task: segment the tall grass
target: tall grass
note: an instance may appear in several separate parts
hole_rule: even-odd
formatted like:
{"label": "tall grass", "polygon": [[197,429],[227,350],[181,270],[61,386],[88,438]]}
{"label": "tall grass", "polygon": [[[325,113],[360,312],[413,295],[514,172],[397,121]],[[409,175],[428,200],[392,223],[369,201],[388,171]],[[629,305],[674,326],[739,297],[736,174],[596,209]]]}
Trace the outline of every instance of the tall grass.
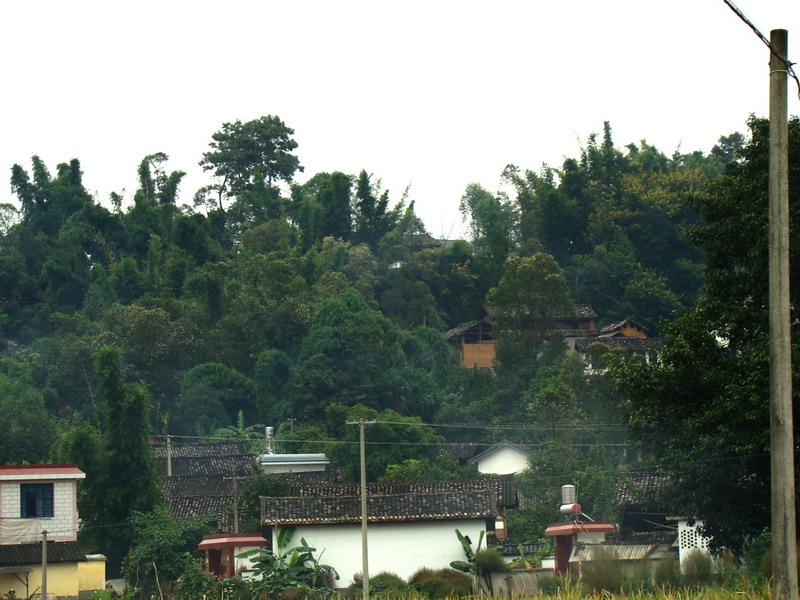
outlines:
{"label": "tall grass", "polygon": [[[749,590],[739,590],[709,587],[703,588],[658,589],[650,591],[635,591],[611,593],[607,592],[588,592],[578,584],[573,583],[565,586],[551,594],[521,595],[510,595],[511,600],[771,600],[769,586],[765,585]],[[426,600],[425,596],[413,593],[405,595],[397,595],[391,597],[398,600]],[[473,596],[468,598],[463,596],[460,600],[486,600],[486,596],[481,597]]]}

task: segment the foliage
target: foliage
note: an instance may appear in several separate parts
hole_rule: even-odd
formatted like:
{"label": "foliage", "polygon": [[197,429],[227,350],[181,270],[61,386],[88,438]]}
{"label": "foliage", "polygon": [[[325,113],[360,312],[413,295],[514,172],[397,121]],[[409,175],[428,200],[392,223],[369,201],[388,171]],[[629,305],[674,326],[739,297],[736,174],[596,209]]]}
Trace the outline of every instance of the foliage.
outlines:
{"label": "foliage", "polygon": [[[717,545],[739,550],[747,538],[770,524],[769,465],[767,213],[768,129],[766,121],[753,118],[750,123],[752,138],[741,151],[741,160],[727,164],[726,173],[695,198],[696,206],[706,223],[694,231],[693,237],[701,243],[708,258],[705,287],[696,305],[663,330],[668,335],[656,362],[639,359],[617,362],[611,371],[614,382],[626,398],[626,411],[634,436],[647,460],[656,461],[670,474],[672,512],[700,517]],[[800,213],[797,209],[800,172],[794,159],[790,171],[791,227],[797,226]],[[789,126],[790,157],[800,154],[800,121],[793,119]],[[792,294],[797,296],[799,278],[796,239],[791,244]],[[748,497],[747,507],[724,500],[731,497]],[[743,240],[742,244],[730,244],[733,235]],[[796,355],[798,340],[792,340]]]}
{"label": "foliage", "polygon": [[624,581],[621,562],[614,551],[603,547],[598,547],[591,550],[591,560],[581,564],[582,583],[586,585],[593,592],[605,591],[614,592],[621,589]]}
{"label": "foliage", "polygon": [[679,587],[681,580],[680,564],[677,558],[671,557],[667,559],[660,560],[656,566],[654,574],[654,585],[667,589]]}
{"label": "foliage", "polygon": [[415,572],[409,579],[409,583],[423,598],[434,599],[469,596],[473,590],[472,580],[467,576],[458,571],[450,569],[443,569],[435,570],[423,568]]}
{"label": "foliage", "polygon": [[256,549],[243,554],[250,557],[253,563],[253,588],[256,593],[268,593],[271,597],[291,589],[299,589],[307,592],[331,592],[339,576],[333,567],[319,563],[318,559],[314,555],[316,549],[309,546],[302,537],[299,546],[285,552],[278,550],[278,555],[265,548]]}
{"label": "foliage", "polygon": [[197,560],[192,557],[200,540],[209,530],[208,524],[201,519],[178,520],[172,517],[166,508],[158,507],[150,512],[133,512],[130,519],[131,531],[131,548],[125,560],[125,576],[128,583],[144,590],[155,590],[155,579],[157,575],[161,589],[167,589],[182,576],[188,573],[189,579],[183,585],[184,591],[204,581],[196,569],[198,565]]}
{"label": "foliage", "polygon": [[713,560],[708,554],[698,549],[694,549],[689,552],[687,556],[683,559],[681,566],[683,576],[683,580],[687,585],[698,586],[706,585],[711,582],[713,571]]}

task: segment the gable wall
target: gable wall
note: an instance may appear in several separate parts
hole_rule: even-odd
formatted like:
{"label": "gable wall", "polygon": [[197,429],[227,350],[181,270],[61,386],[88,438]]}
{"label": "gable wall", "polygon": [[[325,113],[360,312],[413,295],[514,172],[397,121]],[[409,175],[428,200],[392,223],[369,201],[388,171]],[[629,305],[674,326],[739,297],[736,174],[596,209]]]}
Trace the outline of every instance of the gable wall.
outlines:
{"label": "gable wall", "polygon": [[479,473],[506,475],[518,473],[528,468],[528,455],[514,448],[504,446],[476,462]]}

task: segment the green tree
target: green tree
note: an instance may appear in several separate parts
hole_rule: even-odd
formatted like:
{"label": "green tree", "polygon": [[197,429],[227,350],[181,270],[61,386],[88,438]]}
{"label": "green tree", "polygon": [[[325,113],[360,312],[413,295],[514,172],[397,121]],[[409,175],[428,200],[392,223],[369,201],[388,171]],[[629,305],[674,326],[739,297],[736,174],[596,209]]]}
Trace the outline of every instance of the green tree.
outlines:
{"label": "green tree", "polygon": [[261,416],[256,409],[256,388],[251,380],[237,371],[219,363],[203,363],[192,368],[185,375],[181,383],[181,389],[174,422],[174,430],[179,433],[189,433],[199,435],[206,435],[220,428],[236,422],[239,411],[257,418]]}
{"label": "green tree", "polygon": [[502,276],[498,285],[487,293],[487,303],[497,318],[497,329],[501,337],[500,341],[501,361],[504,342],[506,346],[506,360],[520,352],[530,354],[530,348],[524,348],[542,339],[552,319],[559,316],[568,315],[574,311],[563,272],[553,257],[544,253],[537,253],[529,257],[511,256],[506,260]]}
{"label": "green tree", "polygon": [[292,137],[294,132],[278,116],[268,115],[244,123],[239,120],[223,124],[220,130],[213,134],[209,152],[204,153],[200,165],[206,171],[212,171],[220,182],[201,191],[195,201],[205,203],[205,194],[209,191],[216,191],[218,208],[222,212],[224,198],[237,195],[261,185],[271,188],[280,181],[291,182],[296,172],[303,170],[297,157],[291,152],[297,148],[297,143]]}
{"label": "green tree", "polygon": [[[697,207],[706,224],[695,233],[707,256],[706,284],[697,305],[665,329],[666,340],[657,360],[648,362],[642,357],[621,362],[612,367],[612,378],[628,400],[628,417],[633,435],[647,457],[657,461],[670,474],[672,512],[700,517],[718,545],[738,549],[747,537],[769,525],[769,453],[767,217],[768,128],[766,120],[752,118],[750,124],[752,138],[741,151],[741,160],[729,162],[725,173],[698,198]],[[800,120],[790,120],[790,226],[799,226],[798,193],[800,186]],[[792,296],[798,296],[800,277],[797,239],[791,241]],[[798,355],[798,338],[793,334],[793,354]],[[735,497],[748,499],[745,504],[728,501]]]}
{"label": "green tree", "polygon": [[143,598],[159,593],[171,596],[173,587],[187,568],[188,562],[195,560],[197,545],[210,528],[208,523],[198,518],[178,520],[172,517],[165,507],[157,507],[147,512],[137,511],[132,513],[130,518],[131,538],[131,546],[125,561],[125,577],[131,587],[138,588]]}
{"label": "green tree", "polygon": [[120,350],[106,345],[98,351],[95,357],[98,383],[98,394],[107,409],[103,436],[104,458],[103,473],[100,479],[103,483],[102,488],[95,489],[96,495],[90,500],[92,509],[83,515],[95,547],[107,555],[109,573],[116,574],[129,547],[131,533],[129,529],[119,525],[128,521],[134,511],[150,511],[160,499],[147,441],[149,430],[147,392],[142,384],[128,384],[124,381]]}

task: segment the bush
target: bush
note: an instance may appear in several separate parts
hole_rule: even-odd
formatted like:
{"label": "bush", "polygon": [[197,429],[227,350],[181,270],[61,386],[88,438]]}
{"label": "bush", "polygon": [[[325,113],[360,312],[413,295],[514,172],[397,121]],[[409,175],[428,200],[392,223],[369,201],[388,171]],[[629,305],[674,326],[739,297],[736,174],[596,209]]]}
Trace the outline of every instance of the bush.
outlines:
{"label": "bush", "polygon": [[652,580],[649,561],[639,560],[632,565],[632,572],[625,582],[625,588],[631,592],[644,591],[649,591],[652,587]]}
{"label": "bush", "polygon": [[[381,595],[383,597],[390,597],[405,596],[410,592],[411,588],[404,580],[394,573],[386,572],[381,572],[374,576],[370,577],[370,590],[371,594]],[[362,575],[359,573],[354,575],[353,582],[349,587],[352,593],[352,597],[360,597],[362,588]]]}
{"label": "bush", "polygon": [[617,559],[616,553],[611,549],[600,547],[594,547],[591,552],[591,560],[581,563],[581,569],[582,579],[584,584],[593,591],[599,591],[603,590],[611,592],[620,590],[624,581],[621,562]]}
{"label": "bush", "polygon": [[487,576],[493,573],[504,572],[508,570],[507,566],[499,552],[493,548],[478,551],[475,555],[475,565],[478,575]]}
{"label": "bush", "polygon": [[671,557],[658,562],[655,568],[655,573],[654,577],[656,586],[666,588],[675,588],[680,586],[681,579],[680,565],[676,557]]}
{"label": "bush", "polygon": [[693,549],[685,558],[682,565],[683,575],[683,579],[686,584],[699,587],[711,583],[713,571],[713,562],[710,556],[704,552],[698,549]]}
{"label": "bush", "polygon": [[472,581],[470,577],[452,569],[443,569],[435,570],[424,568],[415,572],[409,580],[412,587],[423,596],[432,599],[445,598],[453,596],[468,596],[472,594]]}

